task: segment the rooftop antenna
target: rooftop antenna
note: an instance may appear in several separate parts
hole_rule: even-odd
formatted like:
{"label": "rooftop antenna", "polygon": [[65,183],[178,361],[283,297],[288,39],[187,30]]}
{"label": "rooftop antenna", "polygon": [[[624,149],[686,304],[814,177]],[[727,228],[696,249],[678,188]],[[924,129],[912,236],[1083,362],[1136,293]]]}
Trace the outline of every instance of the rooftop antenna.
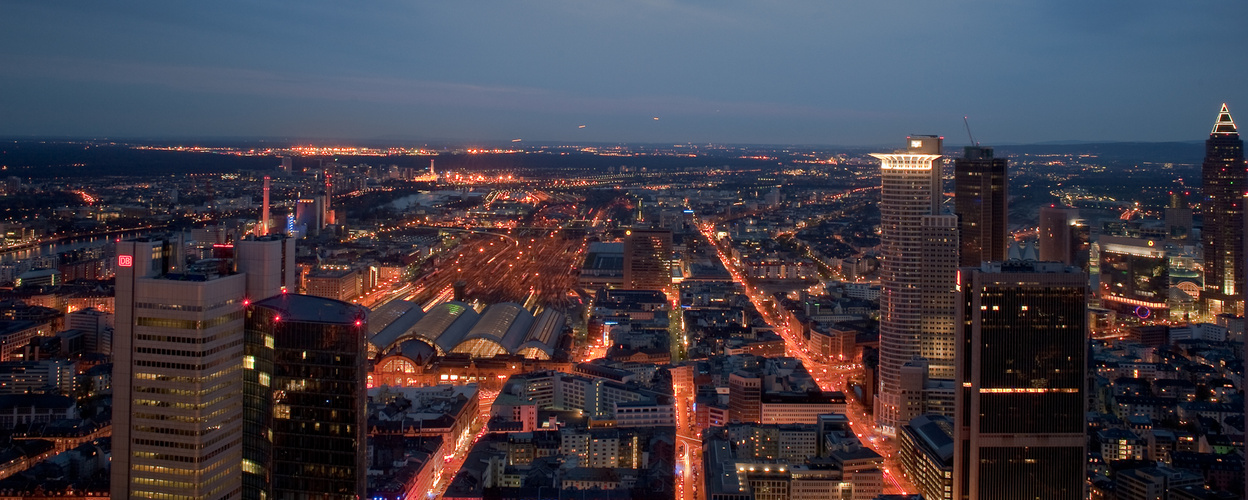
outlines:
{"label": "rooftop antenna", "polygon": [[968,117],[964,115],[964,124],[965,126],[972,145],[977,146],[980,144],[975,141],[971,132],[969,125]]}

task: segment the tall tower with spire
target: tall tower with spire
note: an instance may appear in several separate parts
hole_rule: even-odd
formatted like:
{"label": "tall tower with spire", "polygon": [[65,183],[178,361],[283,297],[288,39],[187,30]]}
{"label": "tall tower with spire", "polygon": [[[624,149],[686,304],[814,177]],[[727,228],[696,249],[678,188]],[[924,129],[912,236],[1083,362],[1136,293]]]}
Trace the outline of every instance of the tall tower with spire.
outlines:
{"label": "tall tower with spire", "polygon": [[1248,190],[1248,167],[1245,163],[1242,141],[1225,102],[1221,108],[1206,145],[1206,155],[1202,167],[1204,201],[1202,205],[1204,224],[1202,235],[1204,254],[1204,289],[1202,296],[1206,311],[1212,314],[1223,313],[1243,314],[1244,302],[1244,244],[1242,232],[1244,227],[1244,197]]}

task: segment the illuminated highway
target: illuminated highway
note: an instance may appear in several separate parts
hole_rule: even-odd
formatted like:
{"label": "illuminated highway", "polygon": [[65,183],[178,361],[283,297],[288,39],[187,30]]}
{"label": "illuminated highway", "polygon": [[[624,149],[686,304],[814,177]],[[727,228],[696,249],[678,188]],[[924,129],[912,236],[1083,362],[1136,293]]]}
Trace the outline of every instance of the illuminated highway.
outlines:
{"label": "illuminated highway", "polygon": [[[812,360],[804,342],[793,333],[784,317],[777,312],[775,301],[744,276],[741,263],[727,255],[725,245],[714,238],[715,226],[709,223],[700,223],[699,227],[705,239],[710,242],[720,260],[736,282],[741,283],[748,297],[768,324],[785,339],[787,355],[800,359],[822,389],[826,391],[845,391],[848,398],[852,399],[852,393],[845,390],[848,381],[858,365],[836,364]],[[884,457],[884,494],[908,494],[918,491],[904,475],[896,449],[892,439],[878,432],[870,415],[865,414],[859,404],[848,404],[847,415],[852,427],[862,441]]]}

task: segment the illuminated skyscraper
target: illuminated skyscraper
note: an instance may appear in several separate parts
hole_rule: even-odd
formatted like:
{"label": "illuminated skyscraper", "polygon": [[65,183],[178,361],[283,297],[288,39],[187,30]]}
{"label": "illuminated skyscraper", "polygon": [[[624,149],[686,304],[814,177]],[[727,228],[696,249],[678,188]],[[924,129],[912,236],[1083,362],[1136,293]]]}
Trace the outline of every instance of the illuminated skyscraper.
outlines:
{"label": "illuminated skyscraper", "polygon": [[1010,260],[961,269],[958,276],[958,337],[954,466],[954,499],[1011,499],[1083,500],[1085,477],[1085,401],[1087,334],[1087,276],[1075,268],[1058,263]]}
{"label": "illuminated skyscraper", "polygon": [[111,491],[112,498],[158,498],[196,500],[234,499],[240,496],[242,410],[243,300],[247,281],[242,274],[232,274],[227,262],[211,259],[191,268],[184,268],[177,243],[163,239],[145,238],[117,243],[116,318],[114,349]]}
{"label": "illuminated skyscraper", "polygon": [[246,313],[247,354],[241,358],[246,386],[243,465],[244,498],[308,498],[353,500],[365,497],[367,445],[365,441],[367,356],[365,336],[367,329],[367,308],[323,297],[291,294],[282,294],[249,304]]}
{"label": "illuminated skyscraper", "polygon": [[962,266],[975,266],[986,261],[1000,261],[1006,259],[1007,245],[1007,159],[994,157],[993,148],[967,145],[964,149],[964,156],[954,161],[955,187],[955,211],[960,221],[960,258]]}
{"label": "illuminated skyscraper", "polygon": [[1202,207],[1203,219],[1202,240],[1204,252],[1204,290],[1201,296],[1207,311],[1213,314],[1226,312],[1239,314],[1243,313],[1244,273],[1244,245],[1242,232],[1244,227],[1244,195],[1248,190],[1248,170],[1245,165],[1243,145],[1227,107],[1223,104],[1206,145],[1206,154],[1202,168],[1204,200]]}
{"label": "illuminated skyscraper", "polygon": [[627,230],[624,240],[624,289],[635,289],[661,290],[671,284],[671,271],[670,267],[672,235],[669,229],[652,229],[634,228]]}
{"label": "illuminated skyscraper", "polygon": [[[882,292],[881,296],[879,390],[875,403],[875,419],[886,433],[891,434],[923,410],[920,405],[908,404],[902,397],[902,366],[921,355],[924,342],[924,289],[934,284],[925,282],[925,236],[931,236],[935,227],[925,228],[925,218],[938,214],[941,201],[941,138],[934,136],[910,136],[908,140],[908,148],[900,152],[871,155],[881,160],[882,188],[879,206],[881,214],[881,270]],[[956,260],[956,251],[950,257]],[[931,227],[936,221],[929,221]]]}
{"label": "illuminated skyscraper", "polygon": [[[956,215],[931,215],[922,218],[922,259],[920,279],[922,323],[920,345],[920,356],[927,360],[928,378],[952,379],[955,353],[954,330],[954,317],[956,313],[954,298],[955,275],[958,266],[959,244],[959,221]],[[930,412],[925,402],[921,413]],[[906,418],[901,424],[910,421]]]}
{"label": "illuminated skyscraper", "polygon": [[111,472],[112,495],[117,498],[156,498],[203,499],[240,498],[240,466],[244,463],[243,416],[244,306],[253,300],[279,294],[284,283],[294,283],[294,240],[278,234],[236,242],[233,259],[206,259],[187,266],[180,239],[146,238],[118,242],[114,376],[113,464]]}

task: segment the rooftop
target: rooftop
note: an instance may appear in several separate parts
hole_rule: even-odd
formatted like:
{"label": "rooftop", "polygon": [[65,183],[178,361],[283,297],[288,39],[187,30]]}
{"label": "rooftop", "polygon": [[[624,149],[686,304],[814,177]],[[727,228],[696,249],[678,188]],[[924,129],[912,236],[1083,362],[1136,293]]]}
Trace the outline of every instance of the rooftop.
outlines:
{"label": "rooftop", "polygon": [[348,324],[365,320],[369,311],[364,307],[332,299],[308,295],[292,294],[282,294],[254,303],[252,307],[261,307],[273,310],[279,313],[284,320],[300,322],[317,323]]}

